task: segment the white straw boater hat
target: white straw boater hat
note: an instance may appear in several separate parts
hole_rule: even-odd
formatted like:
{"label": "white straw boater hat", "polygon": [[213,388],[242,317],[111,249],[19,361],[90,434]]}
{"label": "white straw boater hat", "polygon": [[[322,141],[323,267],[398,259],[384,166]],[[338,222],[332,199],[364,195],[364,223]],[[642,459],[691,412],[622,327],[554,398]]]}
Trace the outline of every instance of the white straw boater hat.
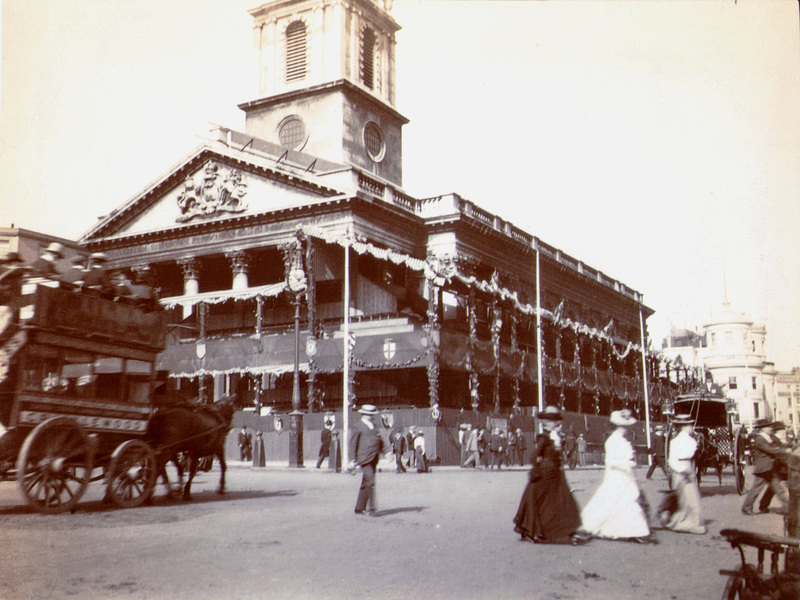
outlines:
{"label": "white straw boater hat", "polygon": [[369,415],[377,415],[379,410],[373,405],[369,404],[365,404],[360,408],[358,412],[362,414]]}
{"label": "white straw boater hat", "polygon": [[558,408],[551,405],[546,407],[543,411],[539,412],[538,418],[544,420],[563,420],[563,416]]}
{"label": "white straw boater hat", "polygon": [[610,421],[613,425],[617,426],[624,427],[630,426],[637,422],[637,420],[629,409],[624,409],[619,411],[613,411],[610,416]]}

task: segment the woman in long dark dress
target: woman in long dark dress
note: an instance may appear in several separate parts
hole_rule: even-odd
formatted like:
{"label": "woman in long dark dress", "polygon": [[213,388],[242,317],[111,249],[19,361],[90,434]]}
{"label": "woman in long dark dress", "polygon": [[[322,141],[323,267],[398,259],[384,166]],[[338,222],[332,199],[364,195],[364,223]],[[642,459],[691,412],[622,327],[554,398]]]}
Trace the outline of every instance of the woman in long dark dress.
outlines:
{"label": "woman in long dark dress", "polygon": [[561,464],[561,441],[560,434],[562,414],[556,407],[549,406],[538,415],[543,425],[544,433],[538,435],[531,453],[532,468],[530,472],[529,482],[522,496],[518,510],[514,520],[515,526],[514,531],[520,534],[522,540],[538,543],[565,543],[580,544],[587,540],[578,533],[581,526],[580,511],[569,489]]}

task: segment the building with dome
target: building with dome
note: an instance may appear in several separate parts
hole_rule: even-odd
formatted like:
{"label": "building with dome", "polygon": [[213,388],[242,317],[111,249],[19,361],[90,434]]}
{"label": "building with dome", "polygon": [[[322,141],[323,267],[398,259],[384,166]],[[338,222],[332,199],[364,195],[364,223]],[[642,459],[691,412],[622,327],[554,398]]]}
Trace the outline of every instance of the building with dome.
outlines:
{"label": "building with dome", "polygon": [[776,418],[776,397],[775,390],[776,372],[774,364],[767,360],[765,347],[766,337],[766,326],[731,308],[730,303],[726,300],[718,311],[703,325],[704,335],[704,346],[700,351],[701,360],[706,371],[725,392],[727,397],[736,402],[740,421],[750,427],[755,420],[762,418]]}

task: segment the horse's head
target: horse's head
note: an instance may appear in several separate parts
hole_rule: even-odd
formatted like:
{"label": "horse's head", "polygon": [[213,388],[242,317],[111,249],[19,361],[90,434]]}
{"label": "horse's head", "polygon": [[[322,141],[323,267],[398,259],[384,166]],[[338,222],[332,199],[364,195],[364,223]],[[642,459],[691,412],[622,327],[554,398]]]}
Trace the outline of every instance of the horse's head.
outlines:
{"label": "horse's head", "polygon": [[209,406],[214,410],[214,411],[222,420],[226,424],[230,425],[233,416],[237,410],[237,401],[235,396],[226,396]]}

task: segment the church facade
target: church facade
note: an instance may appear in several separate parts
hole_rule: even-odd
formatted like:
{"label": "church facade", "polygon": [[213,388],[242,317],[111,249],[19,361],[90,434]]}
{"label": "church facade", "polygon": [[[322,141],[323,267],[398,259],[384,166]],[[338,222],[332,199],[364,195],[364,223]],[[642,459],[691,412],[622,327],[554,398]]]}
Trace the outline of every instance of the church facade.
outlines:
{"label": "church facade", "polygon": [[409,122],[395,107],[395,35],[399,28],[384,1],[275,0],[253,10],[259,59],[260,98],[240,105],[247,118],[243,133],[223,128],[173,168],[98,223],[80,240],[89,250],[106,252],[110,266],[155,285],[161,302],[172,314],[167,348],[158,363],[175,387],[210,399],[234,393],[244,405],[277,412],[341,410],[347,388],[351,404],[430,409],[435,417],[446,410],[530,415],[533,408],[554,403],[575,414],[606,415],[616,408],[631,407],[643,420],[646,393],[655,417],[660,397],[657,360],[644,352],[647,319],[652,313],[639,292],[456,194],[415,199],[402,188],[402,128]]}

